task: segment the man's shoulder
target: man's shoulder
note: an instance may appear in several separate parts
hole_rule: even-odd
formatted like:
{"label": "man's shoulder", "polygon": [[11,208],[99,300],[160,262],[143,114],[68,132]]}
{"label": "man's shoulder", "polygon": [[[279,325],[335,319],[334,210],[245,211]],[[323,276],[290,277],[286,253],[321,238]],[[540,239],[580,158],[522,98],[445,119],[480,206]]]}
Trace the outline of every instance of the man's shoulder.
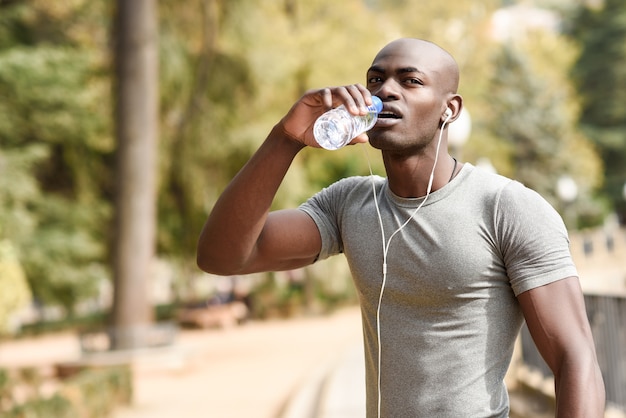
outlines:
{"label": "man's shoulder", "polygon": [[348,193],[358,193],[365,190],[371,193],[372,184],[379,185],[385,182],[386,179],[377,175],[371,176],[352,176],[343,178],[331,184],[323,190],[331,190],[335,193],[345,194]]}
{"label": "man's shoulder", "polygon": [[[517,189],[524,186],[514,180],[499,174],[465,163],[463,168],[461,185],[459,188],[461,193],[472,196],[476,199],[485,200],[491,202],[499,200],[503,192],[508,189]],[[513,191],[514,195],[518,191]]]}
{"label": "man's shoulder", "polygon": [[359,204],[368,196],[372,194],[372,182],[375,182],[376,187],[386,180],[379,176],[349,176],[336,181],[316,193],[303,204],[300,208],[306,208],[311,206],[316,207],[339,208],[348,205]]}
{"label": "man's shoulder", "polygon": [[377,183],[383,182],[387,179],[378,175],[371,175],[367,176],[354,176],[346,177],[336,181],[334,184],[354,185],[369,184],[373,181]]}
{"label": "man's shoulder", "polygon": [[495,172],[484,169],[473,165],[468,163],[464,163],[469,173],[468,176],[473,182],[476,182],[489,187],[502,188],[512,183],[516,183],[516,181]]}

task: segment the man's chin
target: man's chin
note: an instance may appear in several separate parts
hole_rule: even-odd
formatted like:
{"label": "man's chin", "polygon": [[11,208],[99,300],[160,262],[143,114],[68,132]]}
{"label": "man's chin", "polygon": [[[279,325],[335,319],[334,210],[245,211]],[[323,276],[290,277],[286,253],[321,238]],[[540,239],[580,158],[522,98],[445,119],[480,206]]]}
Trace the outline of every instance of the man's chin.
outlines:
{"label": "man's chin", "polygon": [[397,144],[397,140],[387,135],[375,134],[368,134],[370,144],[373,148],[381,150],[386,149],[390,147],[395,149]]}

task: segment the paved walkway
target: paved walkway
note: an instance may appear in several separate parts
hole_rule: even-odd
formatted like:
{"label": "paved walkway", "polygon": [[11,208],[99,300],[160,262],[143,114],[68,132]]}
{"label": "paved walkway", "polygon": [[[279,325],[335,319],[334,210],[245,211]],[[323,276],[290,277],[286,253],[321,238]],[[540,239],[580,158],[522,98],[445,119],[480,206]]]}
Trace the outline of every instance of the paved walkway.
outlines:
{"label": "paved walkway", "polygon": [[[307,418],[313,401],[319,399],[319,389],[334,384],[330,380],[321,386],[315,385],[348,356],[352,357],[356,350],[362,351],[360,315],[357,308],[350,308],[326,317],[271,321],[263,323],[252,323],[228,330],[184,331],[179,337],[176,351],[158,355],[151,361],[145,361],[136,365],[134,403],[132,407],[120,409],[113,418],[170,418],[176,416],[191,418],[209,417],[220,418],[275,418],[280,417]],[[364,376],[358,374],[347,377],[358,387]],[[332,407],[326,417],[358,418],[365,415],[331,415]],[[307,398],[307,391],[312,395]]]}
{"label": "paved walkway", "polygon": [[365,369],[362,342],[354,344],[339,355],[325,367],[319,368],[306,380],[305,384],[299,387],[290,398],[279,417],[284,418],[364,418],[366,414],[365,383]]}
{"label": "paved walkway", "polygon": [[[363,385],[362,356],[360,312],[357,307],[342,309],[329,316],[255,322],[225,330],[181,330],[174,347],[142,353],[134,357],[134,405],[118,409],[112,418],[170,418],[178,416],[189,418],[306,418],[319,399],[328,397],[327,407],[318,407],[319,414],[316,418],[361,418],[365,415],[357,409],[364,404],[364,391],[359,393],[359,385]],[[0,345],[0,367],[42,366],[79,359],[80,348],[76,337],[69,333],[27,340],[7,342]],[[357,406],[356,416],[336,410],[342,405],[333,398],[337,386],[347,385],[358,394],[350,394]],[[355,364],[357,371],[348,371]]]}

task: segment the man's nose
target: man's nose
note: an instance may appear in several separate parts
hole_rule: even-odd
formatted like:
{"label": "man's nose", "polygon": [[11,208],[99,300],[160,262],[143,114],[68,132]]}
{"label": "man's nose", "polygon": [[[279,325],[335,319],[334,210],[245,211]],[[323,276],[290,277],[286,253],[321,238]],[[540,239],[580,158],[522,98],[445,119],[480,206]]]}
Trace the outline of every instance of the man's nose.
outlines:
{"label": "man's nose", "polygon": [[383,101],[388,100],[398,99],[399,95],[398,90],[398,86],[397,82],[393,78],[389,78],[380,85],[378,89],[371,91],[372,95],[375,95],[381,98]]}

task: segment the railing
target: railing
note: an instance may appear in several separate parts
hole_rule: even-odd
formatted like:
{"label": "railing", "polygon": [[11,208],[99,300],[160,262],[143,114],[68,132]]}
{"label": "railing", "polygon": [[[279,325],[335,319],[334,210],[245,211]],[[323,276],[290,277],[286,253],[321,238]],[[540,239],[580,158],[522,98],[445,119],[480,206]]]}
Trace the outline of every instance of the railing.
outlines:
{"label": "railing", "polygon": [[[579,274],[584,293],[587,315],[592,328],[599,364],[602,372],[606,390],[607,404],[626,413],[626,230],[614,228],[610,230],[587,231],[571,234],[571,249]],[[525,325],[521,332],[522,360],[525,365],[540,372],[546,377],[551,377],[552,373],[538,352]]]}
{"label": "railing", "polygon": [[608,401],[619,406],[626,412],[626,298],[589,295],[584,297],[594,337],[599,363],[603,374]]}
{"label": "railing", "polygon": [[[605,384],[607,404],[626,412],[626,298],[610,296],[585,295],[585,300],[587,311],[593,334],[599,363]],[[538,352],[525,325],[521,333],[522,349],[522,357],[524,364],[540,372],[547,377],[552,376],[552,373]]]}

